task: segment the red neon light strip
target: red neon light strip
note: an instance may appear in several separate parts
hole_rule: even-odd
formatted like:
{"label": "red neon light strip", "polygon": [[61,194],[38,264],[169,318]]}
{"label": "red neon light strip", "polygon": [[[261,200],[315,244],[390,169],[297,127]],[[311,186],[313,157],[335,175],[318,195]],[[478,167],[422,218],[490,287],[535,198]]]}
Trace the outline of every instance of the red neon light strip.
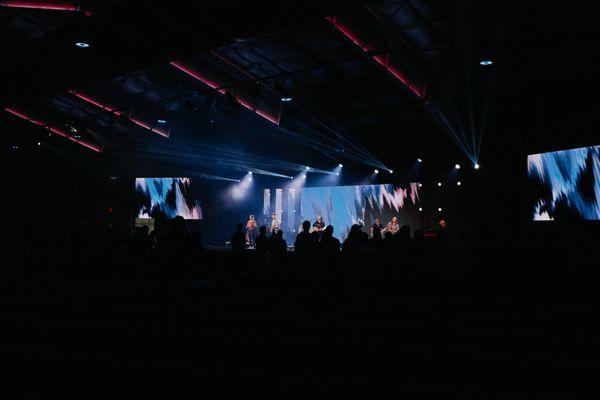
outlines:
{"label": "red neon light strip", "polygon": [[10,0],[6,1],[0,1],[1,6],[16,8],[42,9],[47,10],[72,11],[79,11],[79,7],[76,1],[54,1],[50,0],[46,1],[25,1]]}
{"label": "red neon light strip", "polygon": [[201,75],[197,72],[187,67],[181,63],[177,61],[171,61],[170,64],[171,65],[205,84],[211,88],[217,90],[222,94],[224,94],[227,92],[223,89],[218,89],[221,85],[216,83]]}
{"label": "red neon light strip", "polygon": [[68,134],[59,128],[54,126],[49,125],[42,121],[34,118],[24,113],[12,108],[5,108],[4,110],[16,116],[43,128],[57,135],[72,141],[92,150],[99,153],[103,152],[102,146],[98,146],[83,140],[78,139]]}
{"label": "red neon light strip", "polygon": [[[201,75],[197,72],[184,65],[177,61],[171,61],[170,64],[183,72],[205,84],[211,88],[218,91],[225,96],[227,90],[223,89],[218,89],[221,85],[216,83]],[[235,96],[234,98],[236,102],[237,102],[245,108],[268,120],[270,122],[276,125],[279,125],[280,119],[268,114],[264,111],[260,110],[256,108],[250,103],[239,96]]]}
{"label": "red neon light strip", "polygon": [[160,135],[166,138],[169,138],[169,133],[161,129],[153,127],[150,125],[140,120],[126,115],[114,107],[104,104],[93,98],[88,95],[84,94],[74,90],[67,91],[80,99],[81,99],[93,105],[103,109],[112,113],[119,116],[123,116],[130,120],[133,123],[137,125]]}
{"label": "red neon light strip", "polygon": [[[424,92],[422,88],[419,88],[410,82],[409,78],[396,66],[391,64],[389,60],[389,55],[384,56],[380,55],[376,55],[371,57],[380,65],[384,68],[412,92],[417,96],[421,98],[424,96]],[[371,47],[345,26],[341,24],[337,21],[337,16],[325,18],[340,32],[346,37],[358,46],[365,52],[372,50]]]}

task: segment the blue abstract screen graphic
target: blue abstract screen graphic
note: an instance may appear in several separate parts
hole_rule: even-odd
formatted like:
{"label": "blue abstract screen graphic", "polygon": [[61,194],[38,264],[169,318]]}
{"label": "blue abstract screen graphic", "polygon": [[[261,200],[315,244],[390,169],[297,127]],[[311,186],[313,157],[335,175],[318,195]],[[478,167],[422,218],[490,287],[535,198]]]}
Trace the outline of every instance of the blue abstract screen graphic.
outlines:
{"label": "blue abstract screen graphic", "polygon": [[135,183],[137,214],[137,218],[173,218],[177,216],[181,216],[186,219],[202,219],[202,210],[200,206],[193,196],[191,188],[191,182],[189,178],[136,178]]}
{"label": "blue abstract screen graphic", "polygon": [[390,184],[348,186],[310,187],[303,188],[301,192],[301,219],[314,221],[317,216],[322,216],[325,224],[334,226],[334,236],[341,240],[345,239],[353,224],[359,224],[369,229],[378,217],[381,223],[386,224],[394,217],[398,218],[399,225],[408,225],[414,230],[420,228],[419,203],[419,188],[417,183],[410,183],[405,187],[401,187]]}
{"label": "blue abstract screen graphic", "polygon": [[559,221],[600,220],[600,146],[592,146],[566,150],[529,155],[527,164],[528,174],[531,189],[530,208],[534,221]]}

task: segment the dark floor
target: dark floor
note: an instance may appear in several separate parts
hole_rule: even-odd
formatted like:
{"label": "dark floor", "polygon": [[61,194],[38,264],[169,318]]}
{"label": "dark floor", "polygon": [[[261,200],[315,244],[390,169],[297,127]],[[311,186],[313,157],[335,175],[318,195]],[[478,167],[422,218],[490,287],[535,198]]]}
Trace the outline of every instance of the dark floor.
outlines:
{"label": "dark floor", "polygon": [[76,263],[44,269],[42,264],[4,280],[2,360],[7,368],[4,379],[28,398],[45,398],[50,393],[81,397],[182,396],[187,392],[205,393],[210,388],[226,392],[285,391],[293,393],[303,389],[344,393],[361,391],[417,395],[452,394],[462,398],[527,398],[527,393],[550,397],[581,393],[593,380],[598,358],[594,348],[597,342],[596,318],[598,271],[559,261],[570,259],[563,254],[552,264],[521,264],[518,260],[533,260],[532,254],[522,258],[515,253],[480,254],[467,262],[471,269],[460,269],[460,260],[453,259],[451,270],[446,259],[394,271],[387,277],[378,275],[368,262],[352,267],[342,262],[333,274],[315,273],[314,266],[298,266],[293,259],[282,265],[265,265],[246,260],[247,270],[234,263],[231,254],[209,251],[193,272],[185,277],[123,272],[124,266],[101,263]]}

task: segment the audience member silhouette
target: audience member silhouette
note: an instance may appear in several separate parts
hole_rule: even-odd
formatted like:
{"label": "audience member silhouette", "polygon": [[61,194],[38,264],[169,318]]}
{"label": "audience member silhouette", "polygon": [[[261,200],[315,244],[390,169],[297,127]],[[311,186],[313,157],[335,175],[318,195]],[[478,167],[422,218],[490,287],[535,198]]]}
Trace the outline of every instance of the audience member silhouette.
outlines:
{"label": "audience member silhouette", "polygon": [[340,251],[340,242],[337,238],[333,237],[334,227],[329,224],[322,233],[320,245],[321,253],[326,259],[331,259],[339,255]]}
{"label": "audience member silhouette", "polygon": [[232,235],[230,241],[234,253],[243,253],[246,247],[246,236],[243,231],[244,227],[243,223],[237,223],[235,232]]}
{"label": "audience member silhouette", "polygon": [[272,236],[270,240],[269,247],[272,255],[275,262],[281,262],[286,259],[287,253],[287,244],[283,237],[283,231],[278,229]]}
{"label": "audience member silhouette", "polygon": [[307,257],[312,250],[314,241],[310,233],[311,224],[310,221],[304,221],[302,224],[302,231],[297,235],[296,240],[294,244],[294,248],[295,254],[298,258],[303,258]]}
{"label": "audience member silhouette", "polygon": [[267,234],[267,230],[266,226],[260,226],[259,231],[259,235],[256,237],[255,242],[256,253],[259,261],[262,262],[267,261],[269,243],[268,242]]}

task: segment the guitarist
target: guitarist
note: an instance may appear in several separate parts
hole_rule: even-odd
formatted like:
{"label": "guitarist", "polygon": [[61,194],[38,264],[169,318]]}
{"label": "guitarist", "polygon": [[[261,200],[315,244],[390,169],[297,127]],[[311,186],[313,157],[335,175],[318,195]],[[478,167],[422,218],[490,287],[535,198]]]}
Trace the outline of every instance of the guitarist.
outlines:
{"label": "guitarist", "polygon": [[320,215],[318,216],[317,216],[316,220],[313,224],[313,228],[312,231],[321,233],[320,232],[324,231],[325,227],[325,224]]}

